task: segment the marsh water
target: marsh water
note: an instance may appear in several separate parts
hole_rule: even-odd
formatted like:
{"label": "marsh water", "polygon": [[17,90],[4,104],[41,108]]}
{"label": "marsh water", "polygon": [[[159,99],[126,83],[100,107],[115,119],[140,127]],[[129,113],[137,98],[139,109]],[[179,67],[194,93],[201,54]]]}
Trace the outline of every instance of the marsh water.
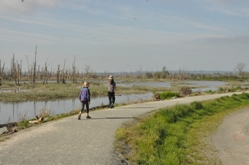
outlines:
{"label": "marsh water", "polygon": [[[6,103],[0,102],[0,124],[5,124],[11,122],[17,122],[23,119],[30,119],[35,118],[35,116],[39,114],[42,109],[49,111],[51,115],[66,113],[80,108],[80,103],[77,97],[73,99],[60,100],[48,101],[31,101],[16,103]],[[219,81],[185,81],[187,82],[177,84],[180,86],[196,86],[191,90],[196,91],[216,90],[220,87],[225,85],[225,82]],[[116,96],[116,103],[128,103],[132,101],[143,100],[148,100],[152,98],[153,94],[151,93],[147,93],[144,94],[120,95]],[[129,84],[122,83],[116,85],[118,86],[145,86],[162,87],[169,88],[173,85],[169,82],[135,82],[133,83],[127,83]],[[104,104],[104,105],[108,104],[108,97],[98,97],[96,98],[92,98],[91,101],[90,108]],[[1,93],[5,91],[0,91]]]}

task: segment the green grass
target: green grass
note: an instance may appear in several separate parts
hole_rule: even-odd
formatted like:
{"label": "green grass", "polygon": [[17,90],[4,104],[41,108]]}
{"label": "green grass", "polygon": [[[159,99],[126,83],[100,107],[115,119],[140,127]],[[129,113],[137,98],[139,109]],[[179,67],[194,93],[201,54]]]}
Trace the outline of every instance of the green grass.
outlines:
{"label": "green grass", "polygon": [[169,99],[173,97],[180,97],[180,96],[179,92],[163,92],[159,94],[160,98],[165,99]]}
{"label": "green grass", "polygon": [[180,97],[180,93],[178,92],[164,91],[166,92],[155,93],[154,96],[155,97],[159,99],[164,99],[162,100],[166,99],[170,99],[174,97]]}
{"label": "green grass", "polygon": [[230,97],[222,97],[212,101],[198,102],[194,102],[188,105],[179,105],[169,108],[162,109],[151,115],[139,120],[134,123],[127,124],[127,125],[118,129],[116,133],[116,138],[117,140],[116,145],[120,152],[125,153],[124,157],[129,160],[132,164],[145,165],[178,165],[185,164],[183,165],[202,164],[216,164],[217,162],[216,158],[209,155],[208,153],[212,153],[212,149],[208,150],[207,144],[203,140],[213,131],[217,128],[224,116],[244,106],[249,106],[249,94],[244,93],[240,95],[234,95]]}

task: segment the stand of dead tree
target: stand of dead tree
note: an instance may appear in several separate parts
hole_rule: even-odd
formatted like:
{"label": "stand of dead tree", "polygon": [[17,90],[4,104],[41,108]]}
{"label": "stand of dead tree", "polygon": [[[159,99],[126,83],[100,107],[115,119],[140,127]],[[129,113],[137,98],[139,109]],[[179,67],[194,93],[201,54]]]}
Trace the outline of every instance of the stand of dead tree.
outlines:
{"label": "stand of dead tree", "polygon": [[58,65],[57,70],[57,74],[56,75],[57,79],[57,83],[60,83],[60,65]]}
{"label": "stand of dead tree", "polygon": [[66,83],[65,76],[65,68],[66,60],[64,60],[64,64],[62,72],[62,83],[65,84]]}
{"label": "stand of dead tree", "polygon": [[21,71],[21,65],[17,62],[19,61],[15,61],[15,56],[13,53],[13,56],[11,64],[11,76],[14,80],[16,85],[20,86],[18,85],[20,85]]}
{"label": "stand of dead tree", "polygon": [[37,45],[35,48],[35,55],[34,66],[33,70],[34,68],[33,73],[33,77],[32,82],[34,85],[36,78],[36,63],[37,49]]}
{"label": "stand of dead tree", "polygon": [[4,67],[5,63],[4,63],[2,68],[1,59],[0,62],[0,86],[2,86],[2,80],[1,82],[3,75],[4,71]]}
{"label": "stand of dead tree", "polygon": [[48,76],[47,63],[45,63],[45,65],[43,73],[43,84],[47,84],[48,82]]}
{"label": "stand of dead tree", "polygon": [[76,57],[74,57],[74,60],[72,64],[72,82],[75,83],[76,83],[76,68],[75,64],[76,60]]}

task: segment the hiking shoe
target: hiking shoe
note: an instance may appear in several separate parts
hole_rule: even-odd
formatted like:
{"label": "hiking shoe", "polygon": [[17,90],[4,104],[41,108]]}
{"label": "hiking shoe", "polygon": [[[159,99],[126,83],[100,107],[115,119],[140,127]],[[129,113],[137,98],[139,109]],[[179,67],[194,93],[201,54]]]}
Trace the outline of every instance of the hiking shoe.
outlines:
{"label": "hiking shoe", "polygon": [[114,108],[113,102],[111,105],[111,108]]}
{"label": "hiking shoe", "polygon": [[78,115],[78,120],[81,120],[81,115]]}
{"label": "hiking shoe", "polygon": [[87,120],[88,119],[92,118],[90,116],[86,116]]}

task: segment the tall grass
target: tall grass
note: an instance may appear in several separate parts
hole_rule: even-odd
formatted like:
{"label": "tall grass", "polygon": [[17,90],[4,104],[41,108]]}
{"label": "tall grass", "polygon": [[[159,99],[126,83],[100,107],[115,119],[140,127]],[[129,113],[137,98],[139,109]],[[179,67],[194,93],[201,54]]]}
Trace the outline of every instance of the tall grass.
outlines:
{"label": "tall grass", "polygon": [[189,105],[179,105],[169,108],[165,108],[160,110],[154,114],[129,125],[118,129],[116,133],[117,143],[118,148],[124,153],[125,158],[129,160],[131,164],[158,165],[203,164],[215,164],[216,160],[212,157],[208,158],[206,151],[205,152],[206,146],[202,144],[202,140],[219,125],[219,123],[224,116],[238,108],[249,105],[249,94],[245,93],[239,95],[234,95],[230,97],[222,97],[213,101],[199,102],[194,102]]}

